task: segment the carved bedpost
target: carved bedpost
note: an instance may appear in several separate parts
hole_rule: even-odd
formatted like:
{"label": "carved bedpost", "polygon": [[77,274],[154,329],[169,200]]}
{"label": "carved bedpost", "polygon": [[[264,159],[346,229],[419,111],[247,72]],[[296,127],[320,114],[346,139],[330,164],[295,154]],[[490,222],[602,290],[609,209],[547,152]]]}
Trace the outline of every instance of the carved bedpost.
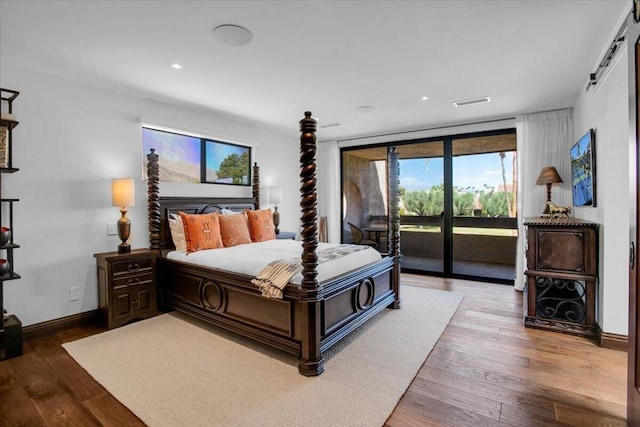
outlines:
{"label": "carved bedpost", "polygon": [[321,330],[321,303],[323,296],[322,290],[319,286],[317,278],[318,255],[317,214],[316,167],[315,159],[316,153],[316,122],[311,116],[311,112],[306,111],[305,118],[300,121],[300,156],[301,200],[302,250],[302,278],[299,300],[302,310],[301,319],[303,319],[302,330],[302,352],[299,363],[299,372],[306,376],[318,376],[324,371],[324,360],[320,350]]}
{"label": "carved bedpost", "polygon": [[151,148],[150,152],[147,156],[148,161],[147,166],[148,190],[148,205],[149,239],[150,249],[160,250],[160,214],[159,191],[159,156],[155,153],[155,149]]}
{"label": "carved bedpost", "polygon": [[400,288],[400,263],[401,259],[400,244],[400,225],[399,204],[400,200],[399,193],[399,157],[396,147],[391,147],[388,152],[387,188],[389,192],[388,197],[389,208],[388,217],[388,237],[389,241],[388,256],[393,257],[394,260],[392,284],[396,297],[395,301],[388,308],[398,309],[401,307]]}
{"label": "carved bedpost", "polygon": [[253,171],[252,189],[253,191],[254,207],[255,211],[260,209],[260,182],[259,171],[260,169],[256,162],[254,162]]}

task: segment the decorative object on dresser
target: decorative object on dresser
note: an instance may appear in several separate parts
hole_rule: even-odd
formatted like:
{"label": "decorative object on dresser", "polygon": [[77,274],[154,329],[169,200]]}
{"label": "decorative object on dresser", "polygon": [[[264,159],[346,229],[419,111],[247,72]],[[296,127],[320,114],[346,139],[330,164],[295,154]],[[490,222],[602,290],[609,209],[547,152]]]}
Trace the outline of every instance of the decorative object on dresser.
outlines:
{"label": "decorative object on dresser", "polygon": [[527,269],[525,273],[527,277],[526,295],[525,326],[593,337],[597,335],[596,309],[597,287],[598,224],[573,218],[560,222],[543,220],[538,218],[529,218],[524,223],[527,228]]}
{"label": "decorative object on dresser", "polygon": [[130,235],[130,221],[126,216],[127,211],[126,206],[135,206],[135,184],[134,179],[128,178],[112,179],[112,205],[122,207],[120,208],[121,216],[117,223],[118,235],[122,242],[118,247],[118,253],[128,253],[132,250],[128,242],[127,241]]}
{"label": "decorative object on dresser", "polygon": [[148,318],[157,315],[156,268],[155,270],[157,251],[147,249],[137,249],[125,254],[114,252],[93,254],[97,261],[97,270],[99,293],[99,310],[107,328],[113,328],[121,326],[135,319]]}
{"label": "decorative object on dresser", "polygon": [[545,166],[542,170],[536,182],[536,185],[546,185],[546,193],[547,197],[544,210],[541,216],[546,216],[550,215],[549,208],[549,204],[551,201],[552,184],[559,183],[564,183],[560,176],[555,167],[551,166]]}
{"label": "decorative object on dresser", "polygon": [[[0,223],[2,227],[0,233],[1,240],[0,249],[3,253],[0,260],[0,360],[6,359],[22,355],[22,323],[15,315],[5,315],[3,293],[4,282],[21,278],[14,271],[13,250],[20,247],[14,243],[13,224],[13,211],[14,203],[20,199],[1,197],[0,203],[8,205],[8,219],[1,216],[5,209],[0,209]],[[19,95],[18,91],[0,88],[2,104],[0,108],[0,186],[2,189],[2,176],[6,173],[14,173],[20,170],[13,167],[12,149],[13,145],[13,130],[19,123],[15,118],[13,111],[13,102]]]}
{"label": "decorative object on dresser", "polygon": [[274,204],[273,221],[275,228],[275,232],[277,236],[280,232],[279,228],[280,219],[280,215],[277,204],[281,202],[282,192],[281,187],[277,186],[266,187],[266,204]]}

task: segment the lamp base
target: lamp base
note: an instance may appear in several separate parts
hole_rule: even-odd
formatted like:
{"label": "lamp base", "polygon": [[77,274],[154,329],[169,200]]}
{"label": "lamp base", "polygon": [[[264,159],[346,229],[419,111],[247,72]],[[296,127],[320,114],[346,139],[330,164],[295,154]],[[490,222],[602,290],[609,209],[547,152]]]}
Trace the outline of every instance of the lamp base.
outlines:
{"label": "lamp base", "polygon": [[131,251],[131,247],[129,243],[124,242],[119,245],[118,246],[118,253],[121,254],[130,253]]}
{"label": "lamp base", "polygon": [[275,229],[275,233],[277,236],[280,232],[279,228],[278,228],[280,221],[280,214],[278,211],[278,210],[277,206],[275,206],[273,214],[273,221]]}

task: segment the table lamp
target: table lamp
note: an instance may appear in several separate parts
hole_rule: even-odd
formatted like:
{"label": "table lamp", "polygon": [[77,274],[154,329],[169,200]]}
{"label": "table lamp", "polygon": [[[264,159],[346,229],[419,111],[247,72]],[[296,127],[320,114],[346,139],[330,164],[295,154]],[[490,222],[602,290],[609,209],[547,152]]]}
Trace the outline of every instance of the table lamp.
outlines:
{"label": "table lamp", "polygon": [[547,200],[545,204],[545,208],[543,214],[549,214],[549,202],[551,202],[551,192],[552,184],[557,183],[564,183],[554,166],[545,166],[542,170],[536,182],[536,185],[542,185],[546,184],[547,188],[546,195],[547,193]]}
{"label": "table lamp", "polygon": [[273,221],[275,229],[275,235],[279,234],[279,228],[278,228],[280,221],[280,213],[278,212],[278,208],[277,204],[281,202],[281,196],[282,192],[281,187],[277,186],[273,186],[271,187],[267,187],[267,204],[274,204]]}
{"label": "table lamp", "polygon": [[127,211],[126,206],[135,206],[135,183],[134,179],[126,178],[112,179],[112,205],[122,207],[120,208],[121,216],[117,223],[118,234],[119,238],[122,242],[118,247],[118,253],[130,253],[131,249],[130,244],[126,243],[130,235],[130,221],[126,216]]}

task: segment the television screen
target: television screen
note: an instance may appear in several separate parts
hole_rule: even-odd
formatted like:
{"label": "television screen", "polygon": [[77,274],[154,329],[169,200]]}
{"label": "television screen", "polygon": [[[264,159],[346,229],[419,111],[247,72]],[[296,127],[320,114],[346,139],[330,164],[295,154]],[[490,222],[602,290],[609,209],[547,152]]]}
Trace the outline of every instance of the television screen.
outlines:
{"label": "television screen", "polygon": [[574,144],[570,151],[572,179],[573,206],[596,206],[596,178],[595,145],[595,131],[591,129]]}

